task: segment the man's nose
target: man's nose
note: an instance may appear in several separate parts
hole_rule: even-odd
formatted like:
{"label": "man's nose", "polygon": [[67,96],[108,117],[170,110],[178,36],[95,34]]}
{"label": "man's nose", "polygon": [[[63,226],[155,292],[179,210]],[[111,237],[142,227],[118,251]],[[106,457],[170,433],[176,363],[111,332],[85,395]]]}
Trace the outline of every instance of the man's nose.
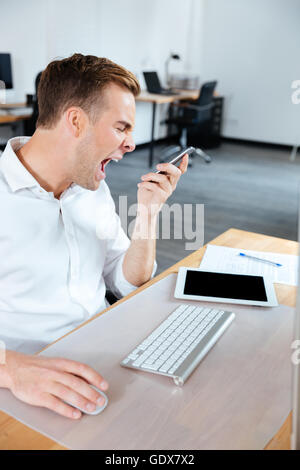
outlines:
{"label": "man's nose", "polygon": [[130,152],[134,151],[136,146],[133,139],[132,135],[128,136],[127,136],[124,142],[124,147],[126,152]]}

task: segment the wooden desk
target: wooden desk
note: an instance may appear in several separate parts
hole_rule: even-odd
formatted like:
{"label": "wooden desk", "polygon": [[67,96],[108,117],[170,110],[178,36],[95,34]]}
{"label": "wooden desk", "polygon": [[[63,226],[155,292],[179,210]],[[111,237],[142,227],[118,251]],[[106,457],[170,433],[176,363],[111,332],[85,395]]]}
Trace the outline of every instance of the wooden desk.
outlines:
{"label": "wooden desk", "polygon": [[3,115],[0,114],[0,125],[11,124],[12,124],[16,122],[26,120],[31,118],[31,115],[26,114],[22,115],[18,115],[16,116],[11,114]]}
{"label": "wooden desk", "polygon": [[26,103],[24,102],[19,102],[15,103],[0,103],[0,110],[8,110],[8,113],[4,115],[0,114],[0,125],[3,124],[12,124],[16,122],[28,119],[32,116],[28,114],[29,113],[20,115],[15,116],[15,115],[9,113],[9,110],[11,110],[28,107]]}
{"label": "wooden desk", "polygon": [[[0,449],[48,449],[63,449],[63,447],[51,440],[31,429],[2,412],[0,412]],[[234,229],[230,229],[212,241],[212,244],[245,249],[268,251],[289,254],[298,254],[298,245],[296,242],[243,231]],[[132,296],[171,273],[177,272],[180,266],[186,266],[197,267],[199,264],[205,252],[205,246],[188,256],[165,271],[132,293],[120,300],[116,305],[125,301]],[[290,438],[291,416],[289,416],[279,431],[267,445],[265,449],[289,449],[290,445],[289,438]],[[296,301],[296,287],[279,284],[275,284],[275,288],[279,303],[290,306],[294,306]],[[114,307],[113,305],[104,311],[107,311]]]}
{"label": "wooden desk", "polygon": [[26,102],[18,102],[16,103],[0,103],[0,109],[13,109],[22,108],[27,106]]}
{"label": "wooden desk", "polygon": [[182,100],[196,100],[199,96],[199,90],[194,90],[188,91],[178,90],[178,94],[170,95],[153,94],[146,91],[142,91],[136,98],[136,101],[152,103],[152,120],[151,139],[149,153],[149,166],[151,169],[153,164],[154,142],[155,121],[156,113],[156,104],[162,104],[171,103]]}
{"label": "wooden desk", "polygon": [[[7,114],[0,114],[0,127],[3,126],[7,125],[11,126],[13,134],[15,135],[17,127],[16,124],[23,121],[28,120],[31,118],[32,114],[24,114],[18,115],[10,114],[9,111],[10,110],[26,107],[26,103],[16,103],[12,104],[0,104],[0,110],[3,109],[8,110]],[[2,143],[4,144],[0,144],[0,150],[4,150],[6,144]],[[22,133],[25,130],[23,129]]]}
{"label": "wooden desk", "polygon": [[178,94],[170,95],[165,95],[150,93],[144,90],[136,97],[136,101],[147,102],[153,103],[154,102],[158,104],[171,103],[175,101],[182,100],[193,100],[199,98],[199,90],[178,90]]}

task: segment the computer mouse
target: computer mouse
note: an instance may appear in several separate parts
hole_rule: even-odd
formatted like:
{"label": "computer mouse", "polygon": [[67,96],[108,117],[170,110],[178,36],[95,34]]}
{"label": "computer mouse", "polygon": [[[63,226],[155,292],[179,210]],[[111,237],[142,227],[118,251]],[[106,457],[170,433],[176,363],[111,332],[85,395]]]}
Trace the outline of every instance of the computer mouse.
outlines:
{"label": "computer mouse", "polygon": [[89,415],[97,415],[101,413],[106,407],[108,403],[108,398],[106,394],[101,390],[92,385],[89,385],[93,388],[100,394],[104,397],[105,401],[105,403],[101,406],[97,406],[96,404],[96,408],[94,411],[90,412],[89,412],[86,410],[74,405],[67,402],[65,402],[69,404],[73,407],[78,409],[83,413]]}

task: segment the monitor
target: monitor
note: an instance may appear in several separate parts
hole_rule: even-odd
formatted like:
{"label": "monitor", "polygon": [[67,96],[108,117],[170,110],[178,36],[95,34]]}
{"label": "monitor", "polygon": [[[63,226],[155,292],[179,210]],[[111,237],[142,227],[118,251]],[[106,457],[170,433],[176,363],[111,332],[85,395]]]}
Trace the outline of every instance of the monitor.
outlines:
{"label": "monitor", "polygon": [[0,80],[4,82],[5,84],[5,88],[8,89],[12,89],[13,87],[12,75],[11,60],[11,55],[8,53],[0,53]]}
{"label": "monitor", "polygon": [[160,83],[159,78],[156,72],[143,72],[148,92],[153,93],[158,93],[160,92],[162,88]]}

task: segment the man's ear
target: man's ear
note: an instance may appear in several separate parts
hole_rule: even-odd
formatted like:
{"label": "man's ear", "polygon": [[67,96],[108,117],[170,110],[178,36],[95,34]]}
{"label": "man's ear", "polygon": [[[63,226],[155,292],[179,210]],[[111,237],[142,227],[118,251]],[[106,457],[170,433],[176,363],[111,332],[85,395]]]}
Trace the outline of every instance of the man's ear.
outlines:
{"label": "man's ear", "polygon": [[65,112],[65,119],[68,130],[71,132],[74,137],[80,137],[85,130],[88,122],[88,118],[86,114],[81,108],[77,107],[69,107]]}

